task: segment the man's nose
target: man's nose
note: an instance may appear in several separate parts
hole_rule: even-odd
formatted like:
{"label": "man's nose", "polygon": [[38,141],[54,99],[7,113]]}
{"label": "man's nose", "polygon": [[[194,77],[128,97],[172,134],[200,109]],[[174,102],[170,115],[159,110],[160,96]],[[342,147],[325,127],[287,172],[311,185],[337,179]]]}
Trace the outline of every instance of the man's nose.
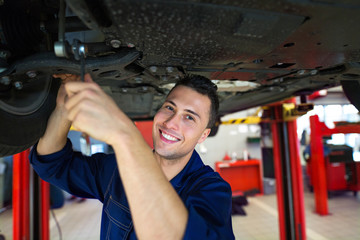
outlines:
{"label": "man's nose", "polygon": [[177,130],[179,128],[180,116],[176,115],[178,114],[174,114],[170,116],[165,120],[165,122],[164,123],[166,127],[170,129],[174,129]]}

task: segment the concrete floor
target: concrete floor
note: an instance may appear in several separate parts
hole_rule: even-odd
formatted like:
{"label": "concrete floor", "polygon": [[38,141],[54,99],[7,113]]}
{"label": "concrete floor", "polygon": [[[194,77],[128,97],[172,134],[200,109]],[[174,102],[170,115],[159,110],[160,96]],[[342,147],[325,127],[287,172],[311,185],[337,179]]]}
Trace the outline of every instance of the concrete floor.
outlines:
{"label": "concrete floor", "polygon": [[[332,197],[328,202],[330,215],[326,216],[320,216],[314,213],[314,202],[313,193],[305,192],[306,235],[308,240],[349,240],[360,239],[360,199],[354,197],[351,192]],[[248,216],[233,216],[233,228],[236,239],[255,240],[266,240],[279,239],[276,194],[262,195],[248,198],[249,204],[243,208]],[[63,208],[53,210],[60,225],[63,240],[98,240],[100,232],[100,221],[102,204],[96,200],[87,200],[80,203],[76,201],[67,201]],[[0,214],[0,233],[5,235],[6,240],[12,240],[12,210],[10,209]],[[50,235],[52,240],[59,240],[59,231],[53,217],[50,215],[51,220],[50,225]]]}

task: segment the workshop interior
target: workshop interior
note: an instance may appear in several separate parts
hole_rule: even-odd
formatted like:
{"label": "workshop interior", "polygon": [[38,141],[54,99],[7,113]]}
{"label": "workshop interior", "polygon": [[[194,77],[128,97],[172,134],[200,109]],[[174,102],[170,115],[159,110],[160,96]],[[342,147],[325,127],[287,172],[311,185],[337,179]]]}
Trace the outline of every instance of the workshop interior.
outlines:
{"label": "workshop interior", "polygon": [[[99,239],[102,204],[97,200],[81,198],[70,194],[40,179],[30,165],[28,156],[31,149],[45,132],[48,119],[56,104],[56,97],[61,81],[52,74],[75,74],[83,78],[87,72],[135,124],[151,148],[153,118],[177,80],[189,74],[198,74],[208,78],[217,85],[220,102],[219,115],[209,137],[195,148],[203,161],[230,184],[232,192],[232,225],[236,239],[256,240],[260,239],[305,240],[360,239],[360,64],[360,2],[355,0],[261,0],[243,1],[221,0],[94,0],[0,0],[0,240]],[[72,141],[73,149],[87,156],[100,152],[113,153],[112,147],[71,128],[68,137]]]}

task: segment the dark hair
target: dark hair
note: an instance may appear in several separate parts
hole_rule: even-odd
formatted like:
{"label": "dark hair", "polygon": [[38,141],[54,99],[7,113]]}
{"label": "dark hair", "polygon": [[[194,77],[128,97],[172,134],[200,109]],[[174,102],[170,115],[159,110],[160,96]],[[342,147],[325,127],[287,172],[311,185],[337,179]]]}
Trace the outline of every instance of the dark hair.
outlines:
{"label": "dark hair", "polygon": [[217,93],[217,86],[212,81],[205,77],[198,75],[185,75],[184,77],[179,80],[178,81],[174,87],[170,92],[178,86],[185,86],[190,88],[201,94],[206,96],[210,99],[211,103],[210,109],[209,120],[207,127],[208,128],[210,128],[214,126],[216,122],[218,113],[219,105],[219,101]]}

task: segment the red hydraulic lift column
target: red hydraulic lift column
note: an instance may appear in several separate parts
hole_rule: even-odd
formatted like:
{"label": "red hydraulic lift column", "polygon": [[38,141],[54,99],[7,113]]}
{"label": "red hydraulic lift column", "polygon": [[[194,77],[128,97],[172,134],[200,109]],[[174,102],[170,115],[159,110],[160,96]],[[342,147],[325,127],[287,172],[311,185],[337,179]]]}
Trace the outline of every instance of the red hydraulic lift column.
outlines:
{"label": "red hydraulic lift column", "polygon": [[313,187],[314,191],[315,201],[315,212],[321,215],[328,215],[327,192],[326,174],[325,165],[324,152],[322,138],[323,138],[322,129],[319,125],[319,117],[316,115],[310,117],[310,129],[311,127],[310,139],[311,163],[311,174]]}
{"label": "red hydraulic lift column", "polygon": [[49,184],[39,178],[35,172],[31,169],[28,157],[30,150],[26,150],[13,156],[13,162],[14,160],[13,167],[13,240],[27,240],[31,239],[42,240],[49,240],[49,215],[50,203]]}
{"label": "red hydraulic lift column", "polygon": [[29,152],[27,149],[26,151],[13,155],[13,240],[26,240],[30,239],[30,227],[29,220],[30,216],[29,191],[29,172],[30,166],[28,158]]}
{"label": "red hydraulic lift column", "polygon": [[48,240],[50,239],[49,232],[49,219],[50,199],[50,188],[49,183],[42,180],[40,180],[40,201],[41,205],[40,210],[40,228],[41,240]]}
{"label": "red hydraulic lift column", "polygon": [[294,206],[295,218],[295,227],[299,235],[296,239],[306,239],[305,213],[304,198],[303,174],[301,163],[298,137],[297,132],[297,124],[296,120],[287,122],[288,126],[289,145],[291,164],[292,181],[293,195]]}
{"label": "red hydraulic lift column", "polygon": [[299,154],[299,144],[296,129],[296,117],[290,120],[285,118],[285,112],[283,104],[279,104],[270,106],[271,116],[271,123],[273,140],[274,166],[276,181],[276,188],[278,205],[280,240],[301,240],[306,239],[303,188],[302,171]]}

